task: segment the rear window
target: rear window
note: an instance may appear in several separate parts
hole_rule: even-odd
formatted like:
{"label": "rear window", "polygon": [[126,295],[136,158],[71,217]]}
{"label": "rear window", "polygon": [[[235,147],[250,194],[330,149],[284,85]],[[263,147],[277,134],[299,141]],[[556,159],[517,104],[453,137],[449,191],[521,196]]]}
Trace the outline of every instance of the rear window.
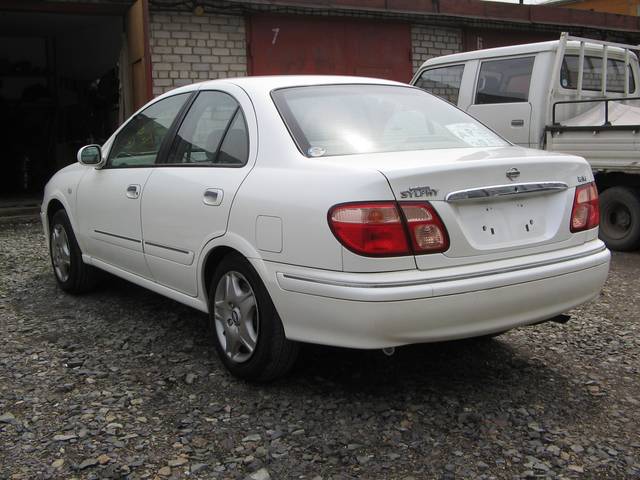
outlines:
{"label": "rear window", "polygon": [[277,107],[298,147],[306,156],[311,157],[414,150],[427,150],[447,148],[493,147],[509,145],[503,139],[465,113],[436,97],[416,88],[387,85],[331,85],[287,88],[273,91],[272,96]]}
{"label": "rear window", "polygon": [[435,68],[424,71],[420,76],[415,85],[454,104],[457,104],[462,77],[464,70],[464,65],[451,66]]}
{"label": "rear window", "polygon": [[[602,84],[602,58],[590,56],[585,56],[583,68],[583,90],[600,91]],[[624,93],[625,61],[607,58],[607,91]],[[563,88],[568,89],[577,89],[578,85],[579,63],[579,55],[565,55],[562,65],[560,81]],[[629,77],[629,92],[635,92],[635,83],[632,70],[629,68],[627,73]]]}
{"label": "rear window", "polygon": [[478,79],[475,104],[489,104],[504,103],[527,102],[528,97],[534,61],[534,57],[521,57],[508,59],[486,61],[482,62]]}

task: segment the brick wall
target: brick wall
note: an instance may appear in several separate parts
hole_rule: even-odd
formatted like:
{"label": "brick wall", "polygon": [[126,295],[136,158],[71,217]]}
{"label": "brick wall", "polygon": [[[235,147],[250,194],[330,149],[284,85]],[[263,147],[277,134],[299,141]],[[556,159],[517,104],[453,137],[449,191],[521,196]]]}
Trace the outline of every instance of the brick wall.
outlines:
{"label": "brick wall", "polygon": [[[247,75],[247,50],[244,17],[237,15],[206,14],[202,16],[197,16],[189,12],[178,12],[164,13],[150,12],[150,38],[153,85],[153,94],[158,95],[176,87],[203,80]],[[424,61],[435,56],[458,52],[462,50],[462,30],[436,26],[414,25],[411,27],[412,45],[412,64],[414,73]]]}
{"label": "brick wall", "polygon": [[241,76],[245,76],[247,72],[245,22],[242,16],[211,14],[197,16],[190,13],[173,12],[169,14],[150,12],[150,37],[153,89],[154,96],[176,87],[203,80]]}
{"label": "brick wall", "polygon": [[463,48],[462,41],[462,30],[458,29],[439,27],[420,25],[413,25],[411,34],[412,36],[412,61],[414,74],[426,59],[438,56],[461,52]]}

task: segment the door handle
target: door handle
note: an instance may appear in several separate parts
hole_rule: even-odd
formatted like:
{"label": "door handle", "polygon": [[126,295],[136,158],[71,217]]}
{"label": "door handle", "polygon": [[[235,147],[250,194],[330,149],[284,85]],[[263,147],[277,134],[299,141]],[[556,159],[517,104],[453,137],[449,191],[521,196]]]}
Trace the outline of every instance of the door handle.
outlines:
{"label": "door handle", "polygon": [[511,126],[516,127],[523,127],[524,125],[524,120],[522,119],[513,119],[515,120],[511,120]]}
{"label": "door handle", "polygon": [[140,185],[136,184],[132,184],[127,187],[126,192],[126,196],[131,199],[136,199],[139,197],[140,193]]}
{"label": "door handle", "polygon": [[223,199],[223,190],[215,188],[209,188],[204,191],[203,204],[211,206],[216,206],[220,205]]}

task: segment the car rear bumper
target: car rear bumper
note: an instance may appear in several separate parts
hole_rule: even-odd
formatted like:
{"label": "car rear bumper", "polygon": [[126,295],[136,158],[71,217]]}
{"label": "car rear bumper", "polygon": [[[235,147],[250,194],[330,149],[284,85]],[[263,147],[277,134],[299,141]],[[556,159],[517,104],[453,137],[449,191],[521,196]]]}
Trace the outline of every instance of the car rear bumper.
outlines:
{"label": "car rear bumper", "polygon": [[580,246],[554,252],[469,266],[423,271],[417,270],[381,273],[358,273],[332,272],[267,262],[262,265],[267,269],[265,282],[283,322],[287,338],[307,342],[355,348],[381,348],[406,344],[440,341],[484,335],[550,319],[597,296],[608,275],[610,254],[601,241],[595,240]]}

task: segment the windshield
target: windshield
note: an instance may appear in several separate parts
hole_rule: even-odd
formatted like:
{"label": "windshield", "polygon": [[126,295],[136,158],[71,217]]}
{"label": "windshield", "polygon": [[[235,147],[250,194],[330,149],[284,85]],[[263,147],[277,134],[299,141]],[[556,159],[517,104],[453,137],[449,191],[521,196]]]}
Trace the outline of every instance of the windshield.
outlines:
{"label": "windshield", "polygon": [[452,148],[493,147],[509,145],[504,140],[468,115],[448,103],[417,88],[387,85],[360,85],[352,84],[285,88],[272,92],[272,96],[278,109],[300,150],[308,157],[316,157],[368,153]]}

